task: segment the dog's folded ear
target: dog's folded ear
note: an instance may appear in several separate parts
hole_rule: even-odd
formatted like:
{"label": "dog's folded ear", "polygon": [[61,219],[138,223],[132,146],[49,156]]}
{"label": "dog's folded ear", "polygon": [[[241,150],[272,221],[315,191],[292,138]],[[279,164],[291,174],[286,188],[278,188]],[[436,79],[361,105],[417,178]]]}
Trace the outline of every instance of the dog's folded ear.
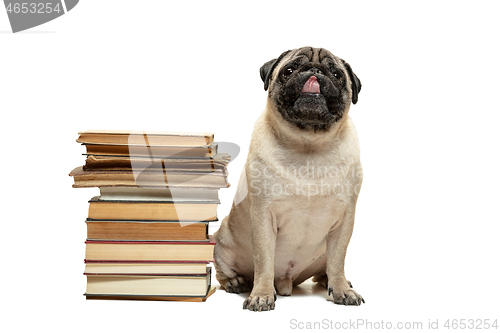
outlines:
{"label": "dog's folded ear", "polygon": [[358,100],[358,95],[361,90],[361,83],[358,77],[353,72],[351,67],[348,63],[343,60],[342,61],[347,71],[350,78],[351,83],[352,95],[352,104],[356,104]]}
{"label": "dog's folded ear", "polygon": [[264,83],[264,88],[267,92],[267,90],[269,86],[269,82],[272,76],[272,74],[275,68],[284,56],[290,52],[290,50],[284,52],[276,59],[271,60],[265,63],[260,69],[260,76]]}

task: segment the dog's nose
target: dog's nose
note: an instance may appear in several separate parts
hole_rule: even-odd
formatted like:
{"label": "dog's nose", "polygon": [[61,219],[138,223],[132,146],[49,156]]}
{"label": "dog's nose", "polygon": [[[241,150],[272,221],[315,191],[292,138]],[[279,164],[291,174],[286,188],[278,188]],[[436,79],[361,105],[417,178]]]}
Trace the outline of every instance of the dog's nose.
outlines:
{"label": "dog's nose", "polygon": [[320,69],[316,68],[311,68],[312,73],[315,74],[323,74],[323,73]]}

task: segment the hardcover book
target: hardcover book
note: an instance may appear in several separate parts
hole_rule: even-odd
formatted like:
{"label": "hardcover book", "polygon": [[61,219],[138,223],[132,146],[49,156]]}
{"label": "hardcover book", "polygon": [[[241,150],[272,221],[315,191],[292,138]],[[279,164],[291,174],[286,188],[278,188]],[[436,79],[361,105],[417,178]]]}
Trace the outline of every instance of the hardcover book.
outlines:
{"label": "hardcover book", "polygon": [[151,131],[131,131],[109,130],[87,130],[89,131],[79,132],[79,138],[75,141],[85,144],[136,145],[145,144],[155,146],[205,146],[211,144],[214,140],[214,133],[189,133],[173,132]]}
{"label": "hardcover book", "polygon": [[88,218],[94,220],[145,220],[152,221],[156,220],[171,221],[212,221],[217,219],[217,209],[218,201],[169,202],[153,201],[104,201],[99,199],[99,197],[94,197],[89,202],[89,209]]}
{"label": "hardcover book", "polygon": [[94,241],[90,240],[86,241],[86,250],[85,259],[95,261],[196,261],[212,261],[215,243],[211,237],[208,241],[175,241],[153,242],[112,241]]}
{"label": "hardcover book", "polygon": [[206,296],[211,284],[211,268],[207,266],[205,274],[169,274],[147,275],[140,275],[88,273],[84,273],[87,277],[87,285],[86,296],[110,295],[129,296],[151,296],[155,297],[178,296],[187,296],[202,297]]}
{"label": "hardcover book", "polygon": [[124,241],[176,241],[180,240],[193,241],[203,241],[208,239],[208,221],[202,221],[191,222],[185,221],[139,221],[107,220],[98,220],[86,219],[87,233],[87,240],[101,240]]}

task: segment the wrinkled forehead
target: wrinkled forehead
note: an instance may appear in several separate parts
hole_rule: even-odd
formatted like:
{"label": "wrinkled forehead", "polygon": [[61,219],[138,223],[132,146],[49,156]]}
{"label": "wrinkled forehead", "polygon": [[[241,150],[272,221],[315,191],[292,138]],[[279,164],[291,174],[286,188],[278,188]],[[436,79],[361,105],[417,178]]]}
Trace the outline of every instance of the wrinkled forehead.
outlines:
{"label": "wrinkled forehead", "polygon": [[325,49],[319,48],[308,47],[305,47],[294,50],[291,54],[291,58],[302,58],[306,59],[310,62],[315,62],[322,63],[324,60],[329,59],[334,60],[335,56]]}
{"label": "wrinkled forehead", "polygon": [[290,64],[294,64],[298,66],[303,65],[309,63],[319,63],[330,67],[334,66],[343,69],[343,66],[339,58],[334,55],[326,49],[309,47],[303,47],[291,51],[285,56],[283,58],[277,66],[274,75],[278,72],[285,66]]}

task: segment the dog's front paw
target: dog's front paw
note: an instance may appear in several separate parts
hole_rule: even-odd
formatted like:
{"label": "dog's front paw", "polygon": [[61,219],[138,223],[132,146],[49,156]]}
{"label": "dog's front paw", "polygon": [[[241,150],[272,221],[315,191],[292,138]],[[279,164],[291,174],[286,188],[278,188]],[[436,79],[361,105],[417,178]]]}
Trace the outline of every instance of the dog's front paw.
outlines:
{"label": "dog's front paw", "polygon": [[332,284],[328,283],[328,296],[333,295],[333,301],[335,304],[350,305],[354,305],[358,306],[365,302],[362,296],[352,289],[352,285],[344,279],[344,281],[338,281]]}
{"label": "dog's front paw", "polygon": [[273,295],[253,295],[255,296],[250,295],[244,302],[243,305],[243,309],[247,309],[253,311],[265,311],[274,310],[275,306],[276,294],[271,294]]}

